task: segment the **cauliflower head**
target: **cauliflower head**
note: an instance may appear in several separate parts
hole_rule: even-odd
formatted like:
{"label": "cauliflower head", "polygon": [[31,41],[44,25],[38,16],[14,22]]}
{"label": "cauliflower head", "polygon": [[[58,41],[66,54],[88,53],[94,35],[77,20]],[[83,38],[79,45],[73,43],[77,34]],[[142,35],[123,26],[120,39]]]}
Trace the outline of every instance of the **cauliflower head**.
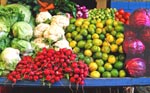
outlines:
{"label": "cauliflower head", "polygon": [[2,61],[7,63],[8,64],[17,64],[21,59],[20,55],[20,51],[19,50],[14,48],[9,47],[7,48],[6,48],[2,51],[1,56]]}
{"label": "cauliflower head", "polygon": [[65,32],[63,28],[55,24],[51,25],[50,26],[50,27],[46,29],[46,30],[43,35],[44,37],[45,38],[50,39],[55,42],[56,41],[57,41],[65,37],[65,35],[64,37]]}
{"label": "cauliflower head", "polygon": [[50,25],[45,23],[41,23],[37,25],[34,29],[34,37],[43,37],[43,34],[46,29],[50,27]]}
{"label": "cauliflower head", "polygon": [[42,23],[44,23],[50,20],[51,20],[52,16],[48,11],[43,11],[45,12],[40,12],[40,13],[36,15],[36,19],[35,20],[37,24]]}
{"label": "cauliflower head", "polygon": [[70,22],[68,17],[64,15],[54,15],[53,17],[52,15],[51,24],[56,24],[60,26],[61,27],[67,27],[68,26]]}
{"label": "cauliflower head", "polygon": [[55,45],[53,45],[55,48],[55,50],[58,50],[62,48],[73,49],[69,46],[69,42],[65,39],[61,39],[63,40],[60,40],[53,44]]}
{"label": "cauliflower head", "polygon": [[39,47],[37,48],[41,48],[41,49],[45,47],[45,48],[49,48],[49,45],[44,42],[45,39],[41,37],[37,38],[32,41],[31,42],[31,43],[33,47],[34,48]]}

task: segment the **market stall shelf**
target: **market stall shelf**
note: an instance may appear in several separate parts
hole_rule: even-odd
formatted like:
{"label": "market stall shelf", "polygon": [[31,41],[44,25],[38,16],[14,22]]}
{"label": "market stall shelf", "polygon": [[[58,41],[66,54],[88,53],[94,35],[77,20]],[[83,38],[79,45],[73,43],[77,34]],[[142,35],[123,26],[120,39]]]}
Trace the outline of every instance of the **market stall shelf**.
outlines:
{"label": "market stall shelf", "polygon": [[[150,78],[148,77],[144,77],[134,78],[126,77],[124,78],[101,78],[95,79],[89,78],[85,79],[85,83],[84,87],[108,87],[112,86],[110,87],[115,86],[143,86],[150,85]],[[17,81],[17,83],[15,84],[12,83],[5,78],[0,78],[0,85],[3,86],[10,86],[14,85],[12,86],[23,87],[21,86],[30,87],[47,87],[43,85],[41,81],[35,81],[37,82],[31,81]],[[53,84],[52,83],[52,87],[68,87],[70,86],[70,82],[66,79],[62,79],[62,80]],[[71,86],[76,86],[73,84],[71,84]]]}

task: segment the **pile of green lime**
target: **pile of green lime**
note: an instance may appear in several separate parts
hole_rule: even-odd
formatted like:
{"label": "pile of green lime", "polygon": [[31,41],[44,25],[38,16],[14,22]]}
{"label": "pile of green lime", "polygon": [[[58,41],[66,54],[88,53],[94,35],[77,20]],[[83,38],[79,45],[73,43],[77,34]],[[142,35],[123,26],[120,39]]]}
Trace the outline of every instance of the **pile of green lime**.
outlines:
{"label": "pile of green lime", "polygon": [[124,63],[125,55],[123,51],[122,45],[124,40],[124,36],[123,32],[124,30],[124,26],[121,22],[117,21],[112,18],[106,18],[105,20],[101,20],[101,18],[95,20],[91,20],[91,18],[86,19],[80,18],[79,19],[71,18],[70,21],[70,25],[66,28],[66,32],[65,34],[66,38],[69,42],[69,43],[73,50],[73,52],[77,54],[78,56],[78,60],[84,60],[87,65],[88,63],[90,72],[89,76],[93,78],[106,77],[125,77],[126,75],[126,73],[124,69]]}

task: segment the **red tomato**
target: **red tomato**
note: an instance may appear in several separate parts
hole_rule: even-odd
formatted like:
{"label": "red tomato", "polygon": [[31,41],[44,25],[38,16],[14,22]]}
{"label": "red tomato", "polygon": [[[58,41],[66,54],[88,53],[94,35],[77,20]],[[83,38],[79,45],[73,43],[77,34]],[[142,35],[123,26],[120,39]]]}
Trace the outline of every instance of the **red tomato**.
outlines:
{"label": "red tomato", "polygon": [[114,20],[119,21],[119,18],[117,17],[114,18],[116,19]]}
{"label": "red tomato", "polygon": [[129,12],[125,12],[123,16],[124,16],[125,19],[129,19],[130,15],[130,13]]}
{"label": "red tomato", "polygon": [[116,13],[115,11],[115,16],[118,16],[119,14],[118,10]]}
{"label": "red tomato", "polygon": [[124,9],[120,9],[118,10],[119,14],[123,15],[125,13]]}
{"label": "red tomato", "polygon": [[117,17],[119,18],[119,19],[123,17],[123,16],[119,14]]}
{"label": "red tomato", "polygon": [[120,18],[119,20],[124,23],[125,23],[125,19],[124,18]]}

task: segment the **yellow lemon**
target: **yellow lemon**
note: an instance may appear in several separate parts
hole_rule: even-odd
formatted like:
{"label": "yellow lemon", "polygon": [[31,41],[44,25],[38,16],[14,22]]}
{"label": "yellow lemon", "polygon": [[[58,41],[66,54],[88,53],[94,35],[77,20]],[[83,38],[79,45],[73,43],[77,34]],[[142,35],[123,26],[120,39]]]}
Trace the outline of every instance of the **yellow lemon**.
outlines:
{"label": "yellow lemon", "polygon": [[99,35],[96,33],[95,32],[92,36],[92,39],[99,39]]}
{"label": "yellow lemon", "polygon": [[90,57],[92,56],[92,51],[88,49],[87,48],[84,52],[84,55]]}
{"label": "yellow lemon", "polygon": [[116,44],[111,44],[110,46],[111,52],[117,52],[118,50],[118,45]]}
{"label": "yellow lemon", "polygon": [[107,35],[106,37],[106,41],[111,42],[109,43],[114,42],[114,37],[111,35]]}
{"label": "yellow lemon", "polygon": [[90,73],[90,77],[93,78],[100,78],[100,73],[97,71],[93,71]]}
{"label": "yellow lemon", "polygon": [[105,25],[101,22],[97,22],[96,25],[97,28],[103,28],[104,26]]}
{"label": "yellow lemon", "polygon": [[66,38],[71,38],[71,33],[66,33],[65,37],[66,35]]}
{"label": "yellow lemon", "polygon": [[74,48],[76,46],[77,42],[73,40],[69,43],[70,47]]}
{"label": "yellow lemon", "polygon": [[92,71],[96,71],[98,67],[98,66],[95,62],[91,62],[89,65],[89,70]]}
{"label": "yellow lemon", "polygon": [[119,73],[119,77],[125,77],[126,75],[126,74],[125,70],[120,70]]}
{"label": "yellow lemon", "polygon": [[123,43],[124,39],[122,38],[118,38],[116,41],[117,46],[118,45],[121,45]]}
{"label": "yellow lemon", "polygon": [[109,55],[108,58],[108,62],[112,64],[114,64],[116,61],[116,59],[114,55]]}

